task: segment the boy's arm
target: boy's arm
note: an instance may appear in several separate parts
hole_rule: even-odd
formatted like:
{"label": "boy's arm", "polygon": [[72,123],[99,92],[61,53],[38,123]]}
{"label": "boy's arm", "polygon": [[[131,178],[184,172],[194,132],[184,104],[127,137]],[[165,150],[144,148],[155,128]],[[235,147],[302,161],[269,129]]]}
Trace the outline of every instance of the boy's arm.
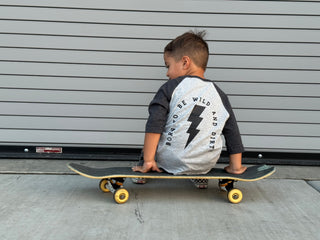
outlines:
{"label": "boy's arm", "polygon": [[244,150],[237,122],[232,108],[227,96],[221,89],[216,86],[215,86],[218,91],[223,102],[224,107],[225,107],[229,114],[229,117],[223,129],[223,134],[225,138],[227,150],[229,154],[229,166],[225,167],[225,171],[232,174],[242,174],[247,168],[243,166],[242,165],[242,152],[244,152]]}
{"label": "boy's arm", "polygon": [[238,153],[236,154],[230,154],[229,157],[229,166],[225,167],[225,171],[232,174],[242,174],[248,168],[244,166],[242,166],[242,153]]}
{"label": "boy's arm", "polygon": [[144,154],[144,162],[143,166],[136,166],[132,168],[133,171],[137,171],[145,173],[150,171],[154,171],[161,172],[161,171],[158,167],[155,160],[155,156],[157,148],[160,138],[161,134],[157,133],[146,133],[145,136],[143,152]]}

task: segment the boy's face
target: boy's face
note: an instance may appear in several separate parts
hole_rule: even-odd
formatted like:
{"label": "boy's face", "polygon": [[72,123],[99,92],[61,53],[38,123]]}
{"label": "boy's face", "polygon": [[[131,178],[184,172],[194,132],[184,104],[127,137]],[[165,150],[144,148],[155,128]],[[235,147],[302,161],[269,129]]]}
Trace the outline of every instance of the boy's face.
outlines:
{"label": "boy's face", "polygon": [[167,53],[165,53],[164,56],[164,60],[166,68],[168,69],[166,75],[169,79],[173,79],[186,75],[186,71],[184,67],[184,63],[182,59],[178,61],[177,61]]}

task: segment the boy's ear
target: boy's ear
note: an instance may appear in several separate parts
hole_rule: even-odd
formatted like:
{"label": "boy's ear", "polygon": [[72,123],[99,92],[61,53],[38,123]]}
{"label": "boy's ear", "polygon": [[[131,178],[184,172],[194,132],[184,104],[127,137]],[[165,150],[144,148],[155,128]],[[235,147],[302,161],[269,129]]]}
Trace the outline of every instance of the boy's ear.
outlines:
{"label": "boy's ear", "polygon": [[185,69],[189,68],[191,63],[191,59],[187,56],[183,56],[182,59],[183,66]]}

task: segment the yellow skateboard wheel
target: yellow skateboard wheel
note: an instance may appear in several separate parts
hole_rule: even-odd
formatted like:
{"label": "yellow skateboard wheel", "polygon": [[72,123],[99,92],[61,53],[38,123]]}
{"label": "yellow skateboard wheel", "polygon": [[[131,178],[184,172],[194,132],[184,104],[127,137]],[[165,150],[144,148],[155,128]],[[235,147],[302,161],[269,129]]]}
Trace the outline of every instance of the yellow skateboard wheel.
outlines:
{"label": "yellow skateboard wheel", "polygon": [[229,191],[228,194],[228,200],[232,203],[236,204],[240,202],[241,202],[241,201],[243,197],[243,196],[242,192],[238,189],[233,189]]}
{"label": "yellow skateboard wheel", "polygon": [[114,196],[113,196],[116,203],[121,204],[126,203],[129,198],[129,193],[126,189],[122,188],[119,188],[114,194]]}
{"label": "yellow skateboard wheel", "polygon": [[99,187],[101,191],[107,193],[111,191],[105,186],[107,185],[109,180],[107,179],[102,179],[99,184]]}

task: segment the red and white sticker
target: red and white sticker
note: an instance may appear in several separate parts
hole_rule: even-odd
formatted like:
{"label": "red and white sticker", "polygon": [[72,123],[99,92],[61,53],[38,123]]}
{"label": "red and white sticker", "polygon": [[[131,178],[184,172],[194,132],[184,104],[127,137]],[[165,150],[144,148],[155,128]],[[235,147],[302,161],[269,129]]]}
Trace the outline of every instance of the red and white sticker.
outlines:
{"label": "red and white sticker", "polygon": [[60,147],[36,147],[36,153],[62,153],[62,148]]}

